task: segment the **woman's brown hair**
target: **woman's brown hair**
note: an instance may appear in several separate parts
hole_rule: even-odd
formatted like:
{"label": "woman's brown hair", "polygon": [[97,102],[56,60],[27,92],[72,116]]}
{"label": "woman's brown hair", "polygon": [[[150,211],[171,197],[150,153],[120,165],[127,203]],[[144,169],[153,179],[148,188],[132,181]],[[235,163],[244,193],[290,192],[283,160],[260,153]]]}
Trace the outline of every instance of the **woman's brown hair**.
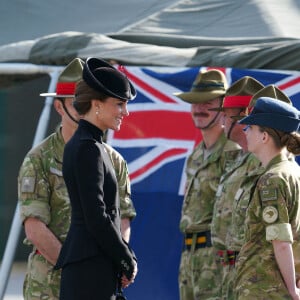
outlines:
{"label": "woman's brown hair", "polygon": [[287,150],[295,155],[299,155],[300,153],[300,135],[298,132],[294,132],[288,133],[271,128],[267,127],[259,126],[260,131],[262,132],[266,132],[272,137],[276,147],[281,148],[285,147],[286,145]]}
{"label": "woman's brown hair", "polygon": [[88,85],[87,85],[85,81],[82,80],[77,83],[75,93],[75,100],[73,101],[73,105],[79,115],[83,115],[87,113],[90,110],[91,106],[91,100],[95,99],[104,102],[108,97],[110,97],[105,94],[97,91],[92,88]]}

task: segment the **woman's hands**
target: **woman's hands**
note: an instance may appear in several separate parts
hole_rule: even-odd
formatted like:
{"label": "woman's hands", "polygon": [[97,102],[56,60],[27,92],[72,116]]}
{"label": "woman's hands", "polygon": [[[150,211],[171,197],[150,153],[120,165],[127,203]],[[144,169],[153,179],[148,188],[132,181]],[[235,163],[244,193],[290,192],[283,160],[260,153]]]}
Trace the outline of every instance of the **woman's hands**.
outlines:
{"label": "woman's hands", "polygon": [[130,279],[127,278],[126,275],[123,274],[121,278],[121,284],[122,288],[126,288],[131,284],[133,283],[138,271],[137,264],[135,261],[134,264],[135,262],[134,269],[133,273]]}

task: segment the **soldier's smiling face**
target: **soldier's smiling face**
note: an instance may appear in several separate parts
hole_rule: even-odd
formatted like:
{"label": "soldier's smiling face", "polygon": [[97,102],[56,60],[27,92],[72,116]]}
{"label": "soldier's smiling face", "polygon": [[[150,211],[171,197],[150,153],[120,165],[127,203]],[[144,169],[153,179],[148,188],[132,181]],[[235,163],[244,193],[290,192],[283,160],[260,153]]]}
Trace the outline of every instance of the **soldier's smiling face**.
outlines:
{"label": "soldier's smiling face", "polygon": [[191,112],[195,127],[200,129],[204,128],[215,118],[217,114],[222,115],[224,114],[217,111],[211,111],[212,108],[216,108],[220,107],[220,103],[221,99],[217,98],[204,103],[193,103],[191,106]]}

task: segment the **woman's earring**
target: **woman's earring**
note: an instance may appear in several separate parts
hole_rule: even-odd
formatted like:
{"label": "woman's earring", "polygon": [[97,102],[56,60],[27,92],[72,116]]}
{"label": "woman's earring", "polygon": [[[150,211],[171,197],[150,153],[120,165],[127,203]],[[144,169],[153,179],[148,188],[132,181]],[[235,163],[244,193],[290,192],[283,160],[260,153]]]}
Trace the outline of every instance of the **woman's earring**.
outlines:
{"label": "woman's earring", "polygon": [[98,109],[96,112],[96,115],[100,114],[99,113]]}

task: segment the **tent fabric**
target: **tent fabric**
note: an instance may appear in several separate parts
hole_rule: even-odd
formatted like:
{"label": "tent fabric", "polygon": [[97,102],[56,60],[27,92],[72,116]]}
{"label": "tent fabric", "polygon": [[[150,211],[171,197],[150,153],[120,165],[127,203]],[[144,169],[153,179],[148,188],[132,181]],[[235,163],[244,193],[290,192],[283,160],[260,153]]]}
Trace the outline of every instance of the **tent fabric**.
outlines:
{"label": "tent fabric", "polygon": [[[103,59],[112,60],[128,65],[171,66],[176,67],[205,65],[223,67],[262,69],[300,70],[300,40],[291,39],[281,40],[270,40],[266,42],[258,41],[248,44],[244,43],[232,45],[226,45],[221,41],[213,40],[212,46],[208,44],[208,40],[205,40],[205,46],[195,46],[186,48],[179,47],[175,47],[177,39],[179,46],[182,42],[180,38],[165,37],[165,39],[171,39],[174,46],[168,46],[125,41],[116,39],[100,34],[89,34],[78,32],[66,32],[43,37],[36,40],[26,41],[0,46],[0,62],[22,62],[46,65],[65,65],[72,59],[76,57],[80,57],[84,59],[90,56],[102,57]],[[195,40],[186,38],[185,40],[195,43]],[[197,39],[200,45],[201,45],[201,39]],[[121,38],[125,39],[126,35]]]}
{"label": "tent fabric", "polygon": [[86,58],[90,56],[95,56],[118,61],[128,65],[130,64],[141,65],[151,65],[156,64],[158,65],[183,66],[187,65],[191,58],[196,54],[197,50],[192,48],[186,49],[177,49],[173,47],[167,47],[151,45],[132,43],[116,40],[100,34],[86,34],[78,32],[66,32],[48,36],[34,41],[28,41],[11,44],[0,47],[0,62],[24,62],[36,64],[57,65],[66,65],[72,58],[77,57]]}
{"label": "tent fabric", "polygon": [[108,1],[102,0],[90,0],[86,2],[78,0],[60,0],[44,1],[28,0],[24,1],[14,0],[8,1],[0,1],[1,25],[0,45],[4,45],[9,43],[13,43],[24,40],[31,40],[55,33],[66,31],[72,31],[93,32],[103,34],[118,32],[127,27],[140,21],[170,5],[178,0],[166,0],[162,1],[158,0],[112,0]]}
{"label": "tent fabric", "polygon": [[233,39],[257,37],[268,38],[283,37],[292,38],[300,38],[299,25],[299,18],[300,0],[250,0],[246,1],[242,0],[154,0],[113,0],[109,1],[99,0],[91,0],[87,3],[77,0],[53,0],[49,3],[44,1],[29,0],[25,2],[12,0],[0,2],[1,20],[2,30],[0,38],[0,45],[16,42],[23,40],[29,40],[60,32],[71,31],[91,32],[100,34],[121,33],[132,33],[137,35],[152,34],[203,37],[218,39]]}
{"label": "tent fabric", "polygon": [[291,38],[300,38],[299,25],[299,20],[300,0],[251,0],[247,1],[241,0],[182,0],[168,7],[156,14],[150,16],[144,20],[121,31],[121,33],[144,34],[152,33],[167,34],[171,34],[179,36],[192,36],[205,37],[225,40],[227,39],[259,37],[264,38],[286,37]]}
{"label": "tent fabric", "polygon": [[[169,1],[160,10],[150,9],[148,14],[137,14],[145,17],[140,20],[136,17],[129,22],[118,20],[118,28],[114,27],[112,22],[111,29],[105,34],[95,26],[95,32],[86,31],[89,22],[94,24],[98,12],[113,17],[115,13],[111,6],[106,12],[102,2],[94,3],[95,16],[89,7],[90,17],[89,21],[81,23],[84,31],[78,31],[78,26],[61,26],[61,28],[76,28],[76,30],[58,32],[49,30],[50,34],[36,38],[7,44],[0,46],[0,62],[21,62],[52,65],[64,65],[77,56],[84,58],[95,56],[129,65],[170,66],[178,67],[206,65],[224,67],[263,69],[300,70],[300,33],[299,29],[300,11],[300,0],[288,0],[283,2],[279,0],[268,0],[264,1],[254,0],[245,1],[239,0],[184,0],[180,1]],[[128,2],[129,19],[134,9],[134,0]],[[34,18],[28,18],[28,22],[33,22]],[[44,27],[42,23],[34,28]],[[78,19],[74,18],[74,22],[78,23]],[[56,13],[54,6],[52,14]],[[40,2],[40,6],[47,5]]]}

